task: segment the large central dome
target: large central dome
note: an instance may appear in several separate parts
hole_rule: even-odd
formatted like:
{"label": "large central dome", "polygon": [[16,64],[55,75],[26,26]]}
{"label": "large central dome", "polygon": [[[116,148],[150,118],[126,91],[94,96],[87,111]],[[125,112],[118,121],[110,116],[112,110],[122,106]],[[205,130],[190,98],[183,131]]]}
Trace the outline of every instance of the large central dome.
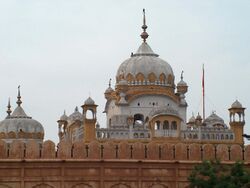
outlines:
{"label": "large central dome", "polygon": [[161,85],[166,86],[175,87],[174,82],[174,76],[173,71],[171,67],[167,62],[163,60],[158,57],[159,55],[155,54],[146,41],[149,35],[146,31],[147,28],[145,16],[145,11],[143,11],[144,14],[142,27],[143,31],[141,35],[143,42],[135,54],[131,54],[131,57],[123,62],[120,66],[117,72],[116,79],[118,83],[123,80],[127,81],[129,85]]}
{"label": "large central dome", "polygon": [[174,84],[173,83],[174,77],[173,71],[170,65],[165,61],[159,58],[158,55],[153,52],[149,45],[145,42],[143,42],[135,54],[132,54],[130,58],[124,61],[120,66],[118,70],[116,75],[117,81],[120,81],[121,79],[125,79],[129,82],[127,83],[134,82],[136,83],[141,82],[141,84],[146,83],[171,84],[170,85]]}

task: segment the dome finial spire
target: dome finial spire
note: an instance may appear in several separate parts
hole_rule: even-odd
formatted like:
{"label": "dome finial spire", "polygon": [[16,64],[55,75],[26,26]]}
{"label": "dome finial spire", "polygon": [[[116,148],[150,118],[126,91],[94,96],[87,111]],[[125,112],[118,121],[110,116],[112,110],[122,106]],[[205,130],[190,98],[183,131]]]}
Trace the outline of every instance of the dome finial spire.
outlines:
{"label": "dome finial spire", "polygon": [[21,104],[22,104],[20,90],[20,84],[18,87],[18,94],[17,99],[18,99],[16,103],[17,103],[19,107]]}
{"label": "dome finial spire", "polygon": [[146,42],[146,40],[148,37],[149,36],[147,32],[146,31],[147,27],[146,23],[145,10],[144,8],[143,10],[143,23],[142,27],[143,31],[141,35],[141,37],[143,40],[143,42]]}
{"label": "dome finial spire", "polygon": [[184,71],[182,71],[181,74],[181,80],[183,80],[183,75]]}
{"label": "dome finial spire", "polygon": [[12,112],[10,103],[10,99],[9,97],[8,102],[7,111],[6,111],[8,115],[9,117],[11,113]]}
{"label": "dome finial spire", "polygon": [[109,87],[111,87],[111,81],[112,79],[110,77],[109,82]]}

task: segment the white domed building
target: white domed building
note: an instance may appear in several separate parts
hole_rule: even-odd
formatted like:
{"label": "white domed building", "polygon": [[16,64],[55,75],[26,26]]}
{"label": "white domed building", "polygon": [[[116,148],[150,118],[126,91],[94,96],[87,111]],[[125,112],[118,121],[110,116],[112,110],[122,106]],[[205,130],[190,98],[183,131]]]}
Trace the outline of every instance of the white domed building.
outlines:
{"label": "white domed building", "polygon": [[0,138],[8,143],[10,143],[14,141],[14,140],[18,140],[22,141],[26,143],[30,140],[34,140],[38,143],[42,143],[43,142],[44,134],[44,129],[42,125],[42,124],[35,120],[31,117],[27,115],[21,105],[22,104],[20,92],[20,89],[18,89],[18,97],[17,103],[18,105],[13,112],[11,111],[10,100],[8,104],[7,116],[4,120],[0,122]]}
{"label": "white domed building", "polygon": [[[131,54],[130,57],[120,64],[117,71],[115,87],[111,88],[111,78],[108,87],[104,92],[106,103],[104,111],[106,115],[106,128],[101,127],[96,120],[96,106],[94,100],[89,98],[84,102],[82,115],[77,108],[74,113],[68,117],[64,114],[59,121],[59,136],[60,140],[70,140],[73,142],[82,139],[86,141],[113,139],[117,141],[122,140],[141,140],[147,142],[153,140],[167,142],[179,142],[220,143],[243,143],[243,128],[245,123],[244,118],[244,109],[240,102],[236,100],[231,106],[229,110],[230,114],[230,126],[227,126],[223,119],[213,112],[210,116],[202,118],[199,114],[195,117],[194,114],[187,123],[187,102],[185,98],[188,90],[188,85],[183,79],[183,70],[181,74],[180,81],[176,84],[173,70],[170,64],[158,56],[151,48],[147,42],[148,34],[146,31],[147,27],[144,13],[143,24],[141,37],[143,41],[136,52]],[[90,110],[91,115],[85,114]]]}
{"label": "white domed building", "polygon": [[180,130],[185,128],[187,104],[185,100],[185,95],[188,87],[181,76],[181,81],[177,86],[177,90],[176,92],[175,77],[172,68],[169,63],[160,58],[158,54],[154,53],[146,40],[148,36],[146,31],[147,27],[145,21],[145,14],[142,28],[143,32],[141,35],[143,41],[136,53],[132,53],[131,56],[120,65],[117,71],[116,78],[116,85],[114,90],[111,87],[109,83],[109,88],[105,91],[105,97],[107,100],[104,112],[106,113],[107,119],[107,129],[103,130],[105,133],[98,135],[105,135],[109,138],[123,138],[132,139],[136,138],[145,139],[150,139],[155,136],[178,137],[178,133]]}

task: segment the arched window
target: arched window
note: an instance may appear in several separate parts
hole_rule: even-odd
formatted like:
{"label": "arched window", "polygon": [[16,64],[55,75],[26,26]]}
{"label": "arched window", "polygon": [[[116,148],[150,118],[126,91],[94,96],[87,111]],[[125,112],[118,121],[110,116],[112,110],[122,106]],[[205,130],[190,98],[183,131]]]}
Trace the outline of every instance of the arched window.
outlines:
{"label": "arched window", "polygon": [[220,139],[219,134],[216,134],[216,140],[219,140]]}
{"label": "arched window", "polygon": [[156,121],[155,124],[155,130],[160,130],[160,121]]}
{"label": "arched window", "polygon": [[167,84],[172,85],[172,81],[173,77],[170,73],[170,75],[168,75]]}
{"label": "arched window", "polygon": [[171,126],[171,130],[177,130],[177,125],[176,121],[172,121]]}
{"label": "arched window", "polygon": [[233,135],[231,133],[230,138],[230,140],[233,140]]}
{"label": "arched window", "polygon": [[133,82],[134,80],[134,79],[133,75],[129,73],[126,77],[126,80],[129,82]]}
{"label": "arched window", "polygon": [[161,84],[165,84],[166,80],[165,82],[166,78],[166,77],[164,73],[161,73],[159,77],[160,82]]}
{"label": "arched window", "polygon": [[214,139],[215,138],[214,134],[211,134],[211,139]]}
{"label": "arched window", "polygon": [[202,139],[205,139],[205,134],[202,134]]}
{"label": "arched window", "polygon": [[136,81],[143,82],[145,79],[144,75],[142,73],[138,73],[136,76]]}
{"label": "arched window", "polygon": [[111,117],[109,120],[109,127],[111,127]]}
{"label": "arched window", "polygon": [[144,133],[140,133],[140,138],[144,138]]}
{"label": "arched window", "polygon": [[154,83],[156,81],[156,77],[154,73],[150,73],[148,76],[148,79],[150,83]]}
{"label": "arched window", "polygon": [[207,133],[206,137],[209,141],[210,138],[210,135],[208,134]]}
{"label": "arched window", "polygon": [[86,112],[86,118],[89,119],[94,119],[94,112],[92,110],[88,109]]}
{"label": "arched window", "polygon": [[221,134],[221,140],[224,140],[224,136],[225,135]]}
{"label": "arched window", "polygon": [[226,134],[225,137],[226,140],[230,139],[229,138],[228,134]]}
{"label": "arched window", "polygon": [[144,116],[141,114],[135,114],[134,117],[134,124],[137,123],[135,124],[139,124],[143,125],[144,121]]}
{"label": "arched window", "polygon": [[134,138],[138,138],[138,133],[134,133]]}
{"label": "arched window", "polygon": [[197,134],[194,134],[193,137],[193,139],[197,139],[198,138]]}
{"label": "arched window", "polygon": [[163,123],[163,128],[164,130],[169,129],[169,123],[166,119]]}

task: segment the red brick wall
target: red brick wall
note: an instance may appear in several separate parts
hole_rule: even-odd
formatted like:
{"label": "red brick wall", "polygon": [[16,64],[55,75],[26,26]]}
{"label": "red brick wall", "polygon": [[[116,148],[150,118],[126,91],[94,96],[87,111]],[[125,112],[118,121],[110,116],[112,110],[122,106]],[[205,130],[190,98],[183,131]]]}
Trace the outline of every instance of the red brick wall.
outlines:
{"label": "red brick wall", "polygon": [[204,159],[219,159],[224,163],[230,164],[237,160],[245,160],[247,166],[250,159],[250,146],[241,147],[240,145],[227,145],[223,144],[217,145],[184,144],[180,143],[176,144],[162,144],[151,142],[150,144],[121,142],[122,143],[106,142],[103,144],[96,141],[88,144],[80,142],[73,145],[63,142],[59,143],[57,148],[53,142],[49,141],[44,142],[41,147],[34,142],[29,142],[26,145],[20,142],[14,142],[8,146],[4,141],[0,141],[0,188],[4,187],[21,188],[47,188],[52,187],[75,188],[159,188],[183,188],[188,186],[187,177],[194,165],[201,162]]}

